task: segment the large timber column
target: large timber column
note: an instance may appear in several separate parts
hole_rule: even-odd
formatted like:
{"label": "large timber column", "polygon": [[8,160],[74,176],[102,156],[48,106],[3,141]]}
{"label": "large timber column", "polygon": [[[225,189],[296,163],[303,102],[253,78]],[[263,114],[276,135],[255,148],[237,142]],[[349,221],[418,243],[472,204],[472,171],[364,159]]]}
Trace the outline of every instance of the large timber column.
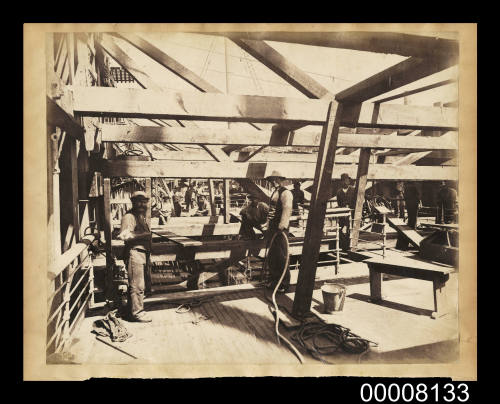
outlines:
{"label": "large timber column", "polygon": [[208,180],[209,189],[210,207],[211,211],[211,215],[213,216],[217,215],[216,211],[215,196],[214,181],[211,179]]}
{"label": "large timber column", "polygon": [[293,307],[293,314],[301,316],[309,312],[311,303],[318,258],[319,258],[320,243],[323,233],[323,228],[326,210],[327,202],[331,195],[331,181],[339,130],[342,107],[337,101],[331,101],[328,110],[327,119],[322,132],[311,197],[311,203],[302,252],[302,257]]}
{"label": "large timber column", "polygon": [[52,128],[48,128],[49,137],[48,142],[48,149],[47,180],[48,184],[47,188],[48,192],[48,234],[49,262],[51,266],[61,254],[61,240],[60,217],[60,199],[59,170],[58,152],[59,142],[61,135],[61,131],[58,127],[52,133]]}
{"label": "large timber column", "polygon": [[230,194],[229,190],[230,186],[230,180],[228,179],[224,179],[223,186],[223,193],[224,213],[224,223],[229,223],[230,219],[229,208],[230,210]]}
{"label": "large timber column", "polygon": [[112,232],[111,209],[111,182],[110,178],[104,178],[103,187],[103,191],[104,227],[106,260],[106,277],[105,275],[106,283],[105,294],[107,299],[111,299],[112,295],[112,271],[113,267],[112,246]]}
{"label": "large timber column", "polygon": [[152,192],[152,179],[150,178],[146,178],[145,183],[145,191],[146,195],[149,199],[148,207],[146,211],[146,222],[149,228],[151,228],[151,218],[152,208],[151,204]]}
{"label": "large timber column", "polygon": [[360,152],[356,181],[355,193],[356,197],[354,213],[353,226],[351,234],[351,248],[355,249],[358,243],[360,224],[361,226],[362,211],[365,198],[365,193],[371,152],[371,148],[362,148]]}

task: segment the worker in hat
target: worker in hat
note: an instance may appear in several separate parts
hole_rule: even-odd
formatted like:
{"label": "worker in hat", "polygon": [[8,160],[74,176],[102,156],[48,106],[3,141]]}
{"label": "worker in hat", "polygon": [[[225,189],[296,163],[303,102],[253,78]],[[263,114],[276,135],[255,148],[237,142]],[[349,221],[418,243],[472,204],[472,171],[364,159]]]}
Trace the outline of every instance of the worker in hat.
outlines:
{"label": "worker in hat", "polygon": [[[293,206],[293,197],[292,192],[285,187],[284,183],[286,179],[281,172],[274,170],[266,179],[272,183],[274,190],[270,198],[270,206],[268,232],[267,231],[268,242],[270,242],[274,234],[282,230],[288,238],[289,224]],[[286,240],[282,237],[275,237],[272,245],[269,245],[268,258],[268,265],[271,277],[271,281],[268,286],[272,289],[274,289],[282,274],[286,260]],[[290,283],[290,271],[287,267],[286,273],[280,286],[277,292],[284,293],[289,289]]]}
{"label": "worker in hat", "polygon": [[149,199],[144,191],[138,191],[133,193],[131,197],[132,207],[122,218],[120,233],[118,238],[125,242],[125,247],[123,256],[127,269],[129,286],[128,290],[129,296],[128,300],[130,320],[140,322],[151,322],[150,316],[145,312],[143,303],[145,286],[145,272],[149,263],[149,259],[151,248],[151,232],[145,218],[146,212],[148,208]]}
{"label": "worker in hat", "polygon": [[457,222],[457,198],[458,200],[457,192],[453,187],[452,189],[450,182],[441,181],[440,188],[437,195],[437,210],[435,223],[440,224],[448,224]]}
{"label": "worker in hat", "polygon": [[[341,187],[336,193],[338,207],[354,209],[355,201],[355,194],[354,189],[351,185],[351,179],[347,173],[343,173],[341,176]],[[348,251],[350,248],[350,217],[339,217],[339,225],[340,229],[339,236],[339,247],[344,251]],[[352,216],[352,210],[351,213]]]}

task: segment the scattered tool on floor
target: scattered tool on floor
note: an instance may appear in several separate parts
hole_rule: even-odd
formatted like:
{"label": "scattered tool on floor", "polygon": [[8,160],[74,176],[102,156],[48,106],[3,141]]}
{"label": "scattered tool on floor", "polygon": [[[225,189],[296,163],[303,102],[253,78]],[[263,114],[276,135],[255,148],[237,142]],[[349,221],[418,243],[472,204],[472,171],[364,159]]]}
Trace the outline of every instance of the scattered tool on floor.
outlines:
{"label": "scattered tool on floor", "polygon": [[190,300],[184,301],[169,301],[163,302],[167,304],[178,305],[178,306],[175,310],[175,312],[179,314],[183,314],[189,312],[193,308],[198,307],[207,302],[213,300],[213,297],[209,296],[211,297],[199,298],[195,298]]}
{"label": "scattered tool on floor", "polygon": [[127,355],[133,358],[134,359],[139,359],[139,358],[114,345],[100,337],[101,336],[96,335],[96,339],[105,344],[113,348],[118,351]]}

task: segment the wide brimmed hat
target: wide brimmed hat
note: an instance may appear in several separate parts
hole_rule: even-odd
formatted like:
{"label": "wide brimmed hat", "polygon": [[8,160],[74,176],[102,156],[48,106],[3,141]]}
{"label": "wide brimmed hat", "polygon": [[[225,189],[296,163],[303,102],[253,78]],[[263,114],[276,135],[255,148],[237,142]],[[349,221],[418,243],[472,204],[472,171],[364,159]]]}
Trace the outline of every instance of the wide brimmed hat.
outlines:
{"label": "wide brimmed hat", "polygon": [[286,178],[282,173],[277,170],[273,170],[271,174],[270,175],[266,177],[266,179],[277,178]]}

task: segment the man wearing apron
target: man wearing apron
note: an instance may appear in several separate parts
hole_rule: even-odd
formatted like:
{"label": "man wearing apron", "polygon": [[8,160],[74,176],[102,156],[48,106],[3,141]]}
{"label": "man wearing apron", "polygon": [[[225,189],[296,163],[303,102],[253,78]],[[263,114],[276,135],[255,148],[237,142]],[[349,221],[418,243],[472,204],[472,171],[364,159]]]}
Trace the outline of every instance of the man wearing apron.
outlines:
{"label": "man wearing apron", "polygon": [[144,310],[144,306],[143,302],[145,285],[145,273],[147,270],[151,248],[151,233],[145,219],[145,215],[149,200],[144,191],[138,191],[132,194],[131,199],[133,207],[122,217],[120,233],[118,237],[125,242],[125,248],[123,256],[128,271],[129,293],[128,303],[130,311],[130,317],[131,321],[144,322],[151,322],[151,318]]}
{"label": "man wearing apron", "polygon": [[[285,178],[280,172],[275,170],[266,179],[272,183],[275,188],[270,199],[270,217],[267,235],[268,243],[269,243],[274,235],[282,230],[288,238],[290,216],[291,218],[293,203],[293,197],[292,192],[283,186]],[[268,244],[268,267],[270,272],[271,282],[268,286],[274,290],[283,272],[287,257],[286,244],[285,238],[277,234],[271,246]],[[288,291],[290,284],[290,271],[287,266],[286,273],[280,286],[277,292],[284,293]]]}

